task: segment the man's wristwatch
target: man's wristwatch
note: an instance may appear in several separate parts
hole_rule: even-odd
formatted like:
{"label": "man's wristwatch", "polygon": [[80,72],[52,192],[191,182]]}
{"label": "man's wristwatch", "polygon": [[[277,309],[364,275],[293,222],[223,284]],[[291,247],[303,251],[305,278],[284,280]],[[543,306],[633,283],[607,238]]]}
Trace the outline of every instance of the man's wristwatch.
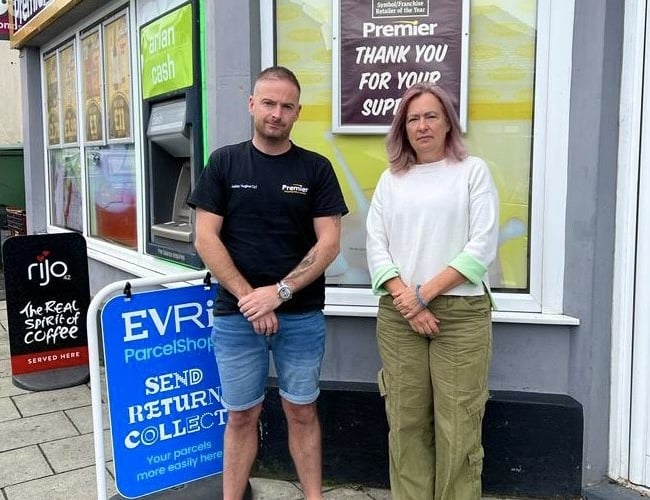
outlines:
{"label": "man's wristwatch", "polygon": [[283,302],[285,302],[291,299],[293,294],[291,288],[282,280],[277,283],[277,294],[279,299]]}

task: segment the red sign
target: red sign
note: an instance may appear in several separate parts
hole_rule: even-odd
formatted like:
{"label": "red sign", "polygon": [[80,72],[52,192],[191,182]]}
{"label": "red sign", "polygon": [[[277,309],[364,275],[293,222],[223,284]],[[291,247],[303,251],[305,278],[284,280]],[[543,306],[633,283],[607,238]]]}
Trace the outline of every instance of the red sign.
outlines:
{"label": "red sign", "polygon": [[[49,4],[54,0],[11,0],[12,2],[13,24],[14,22],[13,33],[17,32],[23,27]],[[3,3],[7,4],[9,0],[8,0]]]}
{"label": "red sign", "polygon": [[9,30],[9,23],[8,8],[7,1],[0,0],[0,40],[9,40],[10,31]]}

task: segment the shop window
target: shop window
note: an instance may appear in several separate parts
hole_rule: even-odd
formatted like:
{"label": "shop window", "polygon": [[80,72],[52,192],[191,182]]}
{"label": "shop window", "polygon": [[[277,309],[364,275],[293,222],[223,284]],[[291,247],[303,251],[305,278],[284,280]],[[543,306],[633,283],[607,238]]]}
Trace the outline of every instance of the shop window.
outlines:
{"label": "shop window", "polygon": [[137,248],[136,164],[132,132],[132,102],[128,16],[125,10],[75,34],[72,40],[46,52],[43,58],[44,86],[44,100],[46,107],[50,210],[49,219],[53,226],[83,232],[91,236],[133,249]]}
{"label": "shop window", "polygon": [[70,148],[68,149],[54,149],[49,152],[50,182],[50,211],[52,224],[63,228],[81,232],[82,228],[82,188],[79,148]]}
{"label": "shop window", "polygon": [[[570,49],[551,53],[553,44],[571,43],[573,2],[551,4],[550,0],[478,0],[447,3],[449,12],[431,22],[412,18],[413,9],[438,13],[430,1],[400,2],[408,12],[394,12],[396,3],[365,0],[367,19],[358,18],[358,22],[407,24],[457,22],[469,20],[470,29],[465,51],[454,76],[461,79],[459,101],[465,99],[461,120],[466,126],[465,138],[470,154],[482,157],[489,165],[500,195],[500,237],[498,258],[490,270],[490,280],[501,310],[513,311],[561,313],[563,262],[563,212],[567,191],[561,180],[566,178],[566,118],[546,111],[560,104],[568,93],[568,79],[560,81],[552,75],[570,74]],[[280,64],[293,69],[301,82],[303,110],[291,136],[297,144],[321,152],[332,161],[352,212],[343,219],[341,255],[327,271],[328,303],[370,305],[375,302],[367,290],[370,281],[365,257],[365,216],[378,178],[387,165],[383,130],[368,132],[367,127],[345,131],[337,121],[344,112],[336,106],[342,85],[356,85],[355,92],[371,94],[367,86],[345,80],[364,71],[380,75],[384,71],[393,71],[391,83],[383,83],[386,97],[398,82],[399,63],[416,54],[416,47],[382,69],[383,59],[341,57],[345,34],[337,30],[349,24],[341,22],[341,16],[365,11],[353,0],[276,0],[273,7],[262,8],[262,22],[270,36],[264,43],[263,65]],[[431,70],[418,73],[423,80],[432,76],[445,53],[432,51]],[[545,206],[545,193],[552,189],[554,207]],[[396,17],[392,21],[379,18],[383,14]],[[427,43],[413,37],[413,45]],[[366,69],[355,68],[353,64],[366,64]]]}
{"label": "shop window", "polygon": [[64,45],[46,57],[44,62],[48,132],[50,196],[50,222],[59,227],[76,231],[83,231],[82,216],[82,191],[80,153],[77,143],[77,104],[75,42],[73,41]]}
{"label": "shop window", "polygon": [[132,145],[119,145],[111,147],[90,147],[86,149],[86,163],[88,176],[89,231],[91,235],[101,237],[109,241],[121,244],[131,248],[136,248],[137,244],[136,233],[137,224],[135,166],[135,154]]}

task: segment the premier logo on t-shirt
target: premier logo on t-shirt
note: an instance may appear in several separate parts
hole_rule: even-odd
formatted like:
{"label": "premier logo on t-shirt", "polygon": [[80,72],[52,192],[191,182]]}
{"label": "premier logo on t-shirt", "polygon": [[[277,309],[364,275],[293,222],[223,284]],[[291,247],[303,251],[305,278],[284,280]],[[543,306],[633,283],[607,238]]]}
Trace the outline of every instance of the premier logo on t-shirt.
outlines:
{"label": "premier logo on t-shirt", "polygon": [[309,192],[309,188],[305,187],[300,184],[295,183],[291,185],[288,185],[282,184],[282,190],[284,193],[305,195]]}

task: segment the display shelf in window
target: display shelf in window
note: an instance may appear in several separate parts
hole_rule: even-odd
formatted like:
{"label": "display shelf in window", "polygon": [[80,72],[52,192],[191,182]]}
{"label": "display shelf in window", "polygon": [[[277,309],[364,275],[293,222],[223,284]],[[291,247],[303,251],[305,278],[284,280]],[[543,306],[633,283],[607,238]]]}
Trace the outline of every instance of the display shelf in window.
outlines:
{"label": "display shelf in window", "polygon": [[11,236],[18,236],[27,234],[26,222],[26,210],[16,207],[6,207],[7,226]]}

